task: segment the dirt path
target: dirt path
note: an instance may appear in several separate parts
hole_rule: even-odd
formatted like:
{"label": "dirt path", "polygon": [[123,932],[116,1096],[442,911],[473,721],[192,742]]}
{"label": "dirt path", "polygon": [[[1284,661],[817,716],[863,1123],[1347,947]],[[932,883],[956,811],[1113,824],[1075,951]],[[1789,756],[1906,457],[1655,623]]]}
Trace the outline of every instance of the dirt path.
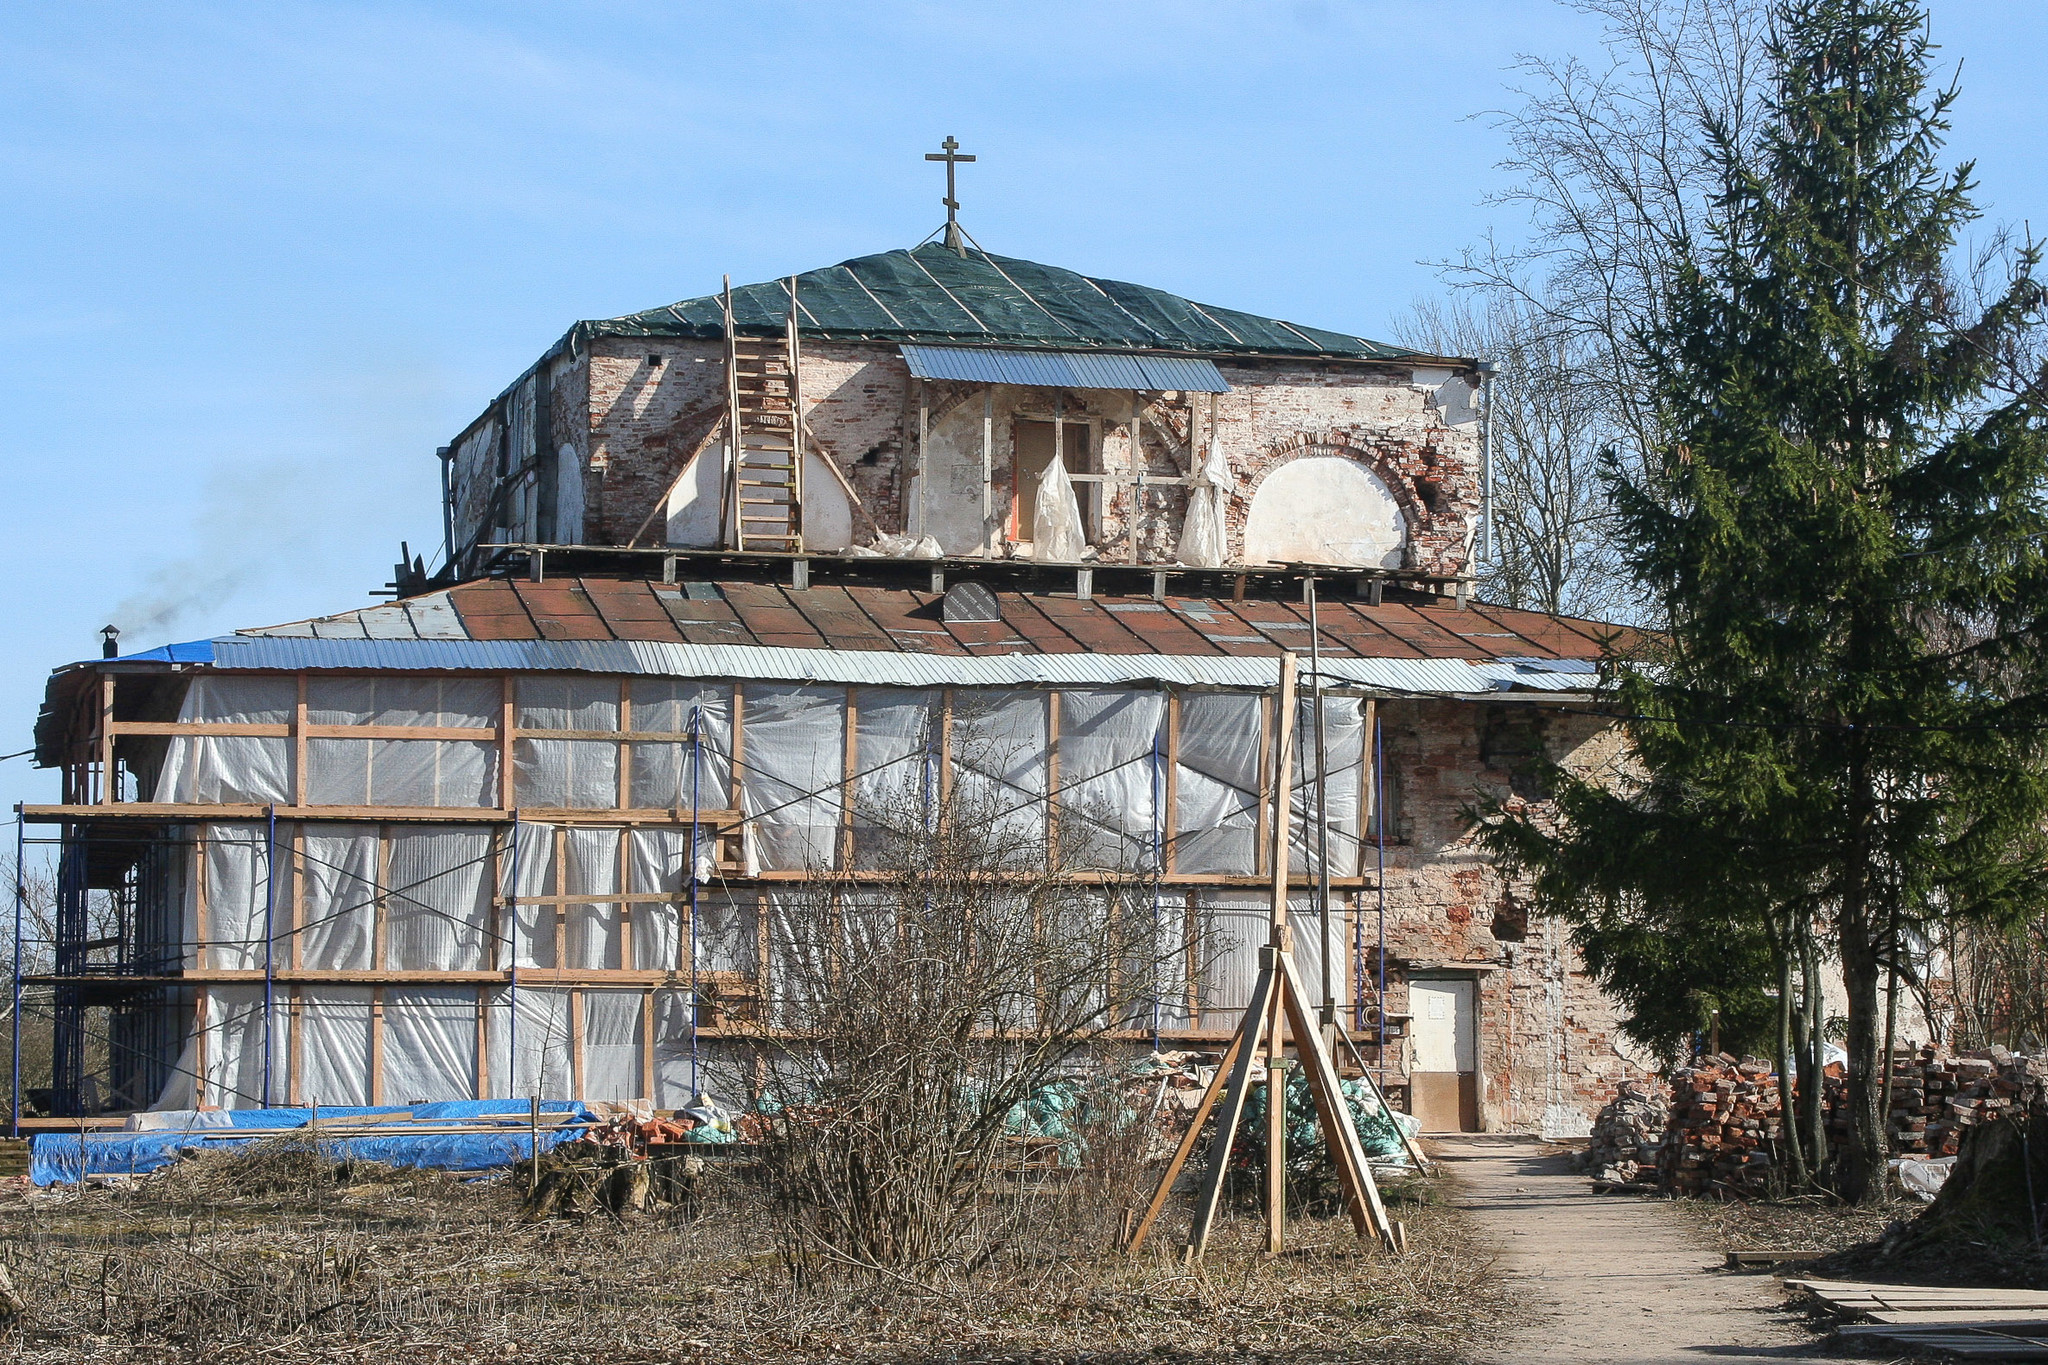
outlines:
{"label": "dirt path", "polygon": [[1584,1175],[1573,1175],[1563,1156],[1547,1156],[1532,1142],[1474,1137],[1439,1142],[1446,1170],[1457,1180],[1456,1204],[1471,1211],[1501,1254],[1505,1272],[1528,1299],[1531,1318],[1477,1361],[1507,1365],[1529,1362],[1582,1362],[1586,1365],[1665,1365],[1678,1362],[1783,1360],[1810,1354],[1808,1336],[1780,1312],[1783,1294],[1769,1275],[1715,1273],[1706,1269],[1717,1257],[1678,1210],[1650,1199],[1592,1196]]}

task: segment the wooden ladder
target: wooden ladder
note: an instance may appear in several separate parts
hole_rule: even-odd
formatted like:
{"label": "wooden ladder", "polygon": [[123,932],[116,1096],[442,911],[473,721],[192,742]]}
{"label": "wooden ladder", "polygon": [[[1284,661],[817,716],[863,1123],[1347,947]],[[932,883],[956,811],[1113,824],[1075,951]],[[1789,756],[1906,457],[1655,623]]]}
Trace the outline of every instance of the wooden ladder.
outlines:
{"label": "wooden ladder", "polygon": [[742,335],[736,331],[728,276],[723,297],[726,350],[728,432],[721,539],[730,549],[799,552],[803,549],[801,397],[795,278],[789,279],[790,309],[782,337]]}

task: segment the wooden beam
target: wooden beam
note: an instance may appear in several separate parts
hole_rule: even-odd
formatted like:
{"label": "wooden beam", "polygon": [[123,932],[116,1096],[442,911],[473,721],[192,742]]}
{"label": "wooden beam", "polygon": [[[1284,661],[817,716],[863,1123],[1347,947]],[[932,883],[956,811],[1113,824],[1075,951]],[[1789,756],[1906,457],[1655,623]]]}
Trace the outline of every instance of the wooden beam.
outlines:
{"label": "wooden beam", "polygon": [[1054,866],[1058,845],[1058,823],[1060,780],[1059,740],[1062,692],[1050,689],[1047,693],[1046,798],[1046,829],[1048,866]]}
{"label": "wooden beam", "polygon": [[[22,816],[28,823],[60,823],[64,821],[118,819],[153,822],[261,822],[268,818],[273,808],[265,803],[154,803],[126,802],[106,807],[93,804],[23,805]],[[275,807],[277,819],[334,823],[506,824],[513,818],[510,807],[416,807],[355,805]],[[523,811],[521,816],[556,824],[688,826],[691,822],[689,809],[533,808]],[[699,823],[723,827],[740,823],[743,817],[736,809],[709,809],[699,812]]]}
{"label": "wooden beam", "polygon": [[640,994],[640,1026],[641,1060],[640,1075],[642,1095],[651,1105],[654,1101],[656,1088],[655,1069],[655,1007],[656,995],[653,990],[646,990]]}
{"label": "wooden beam", "polygon": [[1178,813],[1177,809],[1180,723],[1181,719],[1181,692],[1170,688],[1167,692],[1166,741],[1164,799],[1164,810],[1161,816],[1163,859],[1162,874],[1172,876],[1177,867]]}
{"label": "wooden beam", "polygon": [[[550,885],[557,894],[561,893],[568,883],[568,850],[567,829],[557,826],[553,832],[553,854]],[[553,919],[554,965],[557,971],[569,967],[566,932],[566,906],[557,898],[549,897]]]}
{"label": "wooden beam", "polygon": [[515,687],[514,674],[501,674],[500,717],[497,737],[499,770],[498,807],[508,812],[516,806],[516,791],[514,777]]}
{"label": "wooden beam", "polygon": [[97,805],[113,805],[116,799],[114,738],[117,731],[114,715],[115,676],[109,672],[100,676],[99,745],[100,782]]}
{"label": "wooden beam", "polygon": [[292,770],[292,806],[301,808],[307,804],[308,764],[308,740],[309,728],[307,695],[309,682],[303,672],[295,675],[296,693],[291,727],[293,747]]}
{"label": "wooden beam", "polygon": [[1291,802],[1293,785],[1293,747],[1297,702],[1297,658],[1292,652],[1283,652],[1280,662],[1280,677],[1276,700],[1278,727],[1271,783],[1272,833],[1271,859],[1273,948],[1291,949],[1287,934],[1288,906]]}
{"label": "wooden beam", "polygon": [[370,1030],[370,1105],[381,1106],[384,1102],[384,1003],[385,987],[380,985],[372,988]]}
{"label": "wooden beam", "polygon": [[380,825],[377,830],[377,852],[372,904],[372,935],[371,964],[373,969],[381,972],[388,969],[388,898],[391,886],[391,844],[386,827]]}
{"label": "wooden beam", "polygon": [[579,988],[570,990],[569,997],[570,1030],[569,1047],[572,1072],[571,1097],[581,1100],[591,1098],[585,1093],[587,1076],[584,1048],[584,991]]}
{"label": "wooden beam", "polygon": [[855,777],[858,772],[859,753],[857,735],[859,714],[856,687],[848,686],[845,690],[842,762],[841,805],[837,858],[840,870],[851,870],[855,863]]}
{"label": "wooden beam", "polygon": [[209,990],[205,984],[195,986],[194,1036],[195,1107],[202,1110],[211,1107],[207,1101],[210,1053],[209,1040]]}
{"label": "wooden beam", "polygon": [[491,987],[478,985],[475,994],[475,1031],[474,1098],[481,1100],[490,1097],[491,1076],[488,1061],[488,1003]]}
{"label": "wooden beam", "polygon": [[730,773],[730,800],[732,811],[743,812],[744,716],[744,684],[735,681],[733,685],[733,696],[731,722]]}

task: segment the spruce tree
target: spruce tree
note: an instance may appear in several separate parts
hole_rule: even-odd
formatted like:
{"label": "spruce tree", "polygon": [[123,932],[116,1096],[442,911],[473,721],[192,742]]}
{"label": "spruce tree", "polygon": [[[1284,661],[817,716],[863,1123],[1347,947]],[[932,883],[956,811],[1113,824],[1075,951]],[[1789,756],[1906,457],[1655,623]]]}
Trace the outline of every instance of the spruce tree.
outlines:
{"label": "spruce tree", "polygon": [[[2011,252],[2004,278],[1973,308],[1957,265],[1959,233],[1975,218],[1969,165],[1945,172],[1938,160],[1955,87],[1930,91],[1927,16],[1912,0],[1785,0],[1776,13],[1772,121],[1760,170],[1727,156],[1723,225],[1711,241],[1675,241],[1667,324],[1644,342],[1665,439],[1651,473],[1633,480],[1609,469],[1632,571],[1663,608],[1669,628],[1614,669],[1613,713],[1624,718],[1636,760],[1626,785],[1605,791],[1562,775],[1555,822],[1497,817],[1484,837],[1499,854],[1534,871],[1542,906],[1570,918],[1583,949],[1623,928],[1772,942],[1784,1010],[1803,944],[1820,934],[1837,957],[1848,992],[1849,1141],[1828,1182],[1851,1201],[1882,1189],[1888,1117],[1881,1112],[1885,980],[1914,932],[1946,916],[2000,922],[2039,906],[2047,892],[2042,831],[2048,820],[2048,500],[2047,376],[2030,360],[2045,304],[2031,243]],[[1810,1105],[1797,1126],[1818,1161],[1819,1115]],[[1613,987],[1640,964],[1610,954],[1601,973]],[[1816,1014],[1803,1031],[1809,1069],[1819,1059]]]}

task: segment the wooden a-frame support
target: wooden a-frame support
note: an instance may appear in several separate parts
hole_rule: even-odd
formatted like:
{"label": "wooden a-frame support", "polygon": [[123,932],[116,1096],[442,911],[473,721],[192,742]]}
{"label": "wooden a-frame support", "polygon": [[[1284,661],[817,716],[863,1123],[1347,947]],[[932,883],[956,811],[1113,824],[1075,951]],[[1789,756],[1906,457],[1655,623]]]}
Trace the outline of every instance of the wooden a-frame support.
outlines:
{"label": "wooden a-frame support", "polygon": [[1381,1202],[1363,1146],[1350,1117],[1326,1035],[1293,964],[1291,929],[1287,922],[1287,874],[1297,658],[1288,652],[1281,659],[1270,821],[1273,881],[1269,943],[1261,951],[1261,968],[1241,1022],[1144,1212],[1127,1239],[1126,1251],[1138,1253],[1165,1205],[1220,1096],[1222,1103],[1201,1189],[1196,1196],[1186,1253],[1191,1264],[1201,1261],[1218,1206],[1230,1154],[1250,1094],[1252,1061],[1264,1048],[1267,1061],[1269,1129],[1268,1172],[1265,1194],[1268,1252],[1277,1253],[1284,1243],[1284,1046],[1291,1040],[1307,1080],[1324,1144],[1335,1167],[1357,1235],[1398,1250],[1400,1240]]}

